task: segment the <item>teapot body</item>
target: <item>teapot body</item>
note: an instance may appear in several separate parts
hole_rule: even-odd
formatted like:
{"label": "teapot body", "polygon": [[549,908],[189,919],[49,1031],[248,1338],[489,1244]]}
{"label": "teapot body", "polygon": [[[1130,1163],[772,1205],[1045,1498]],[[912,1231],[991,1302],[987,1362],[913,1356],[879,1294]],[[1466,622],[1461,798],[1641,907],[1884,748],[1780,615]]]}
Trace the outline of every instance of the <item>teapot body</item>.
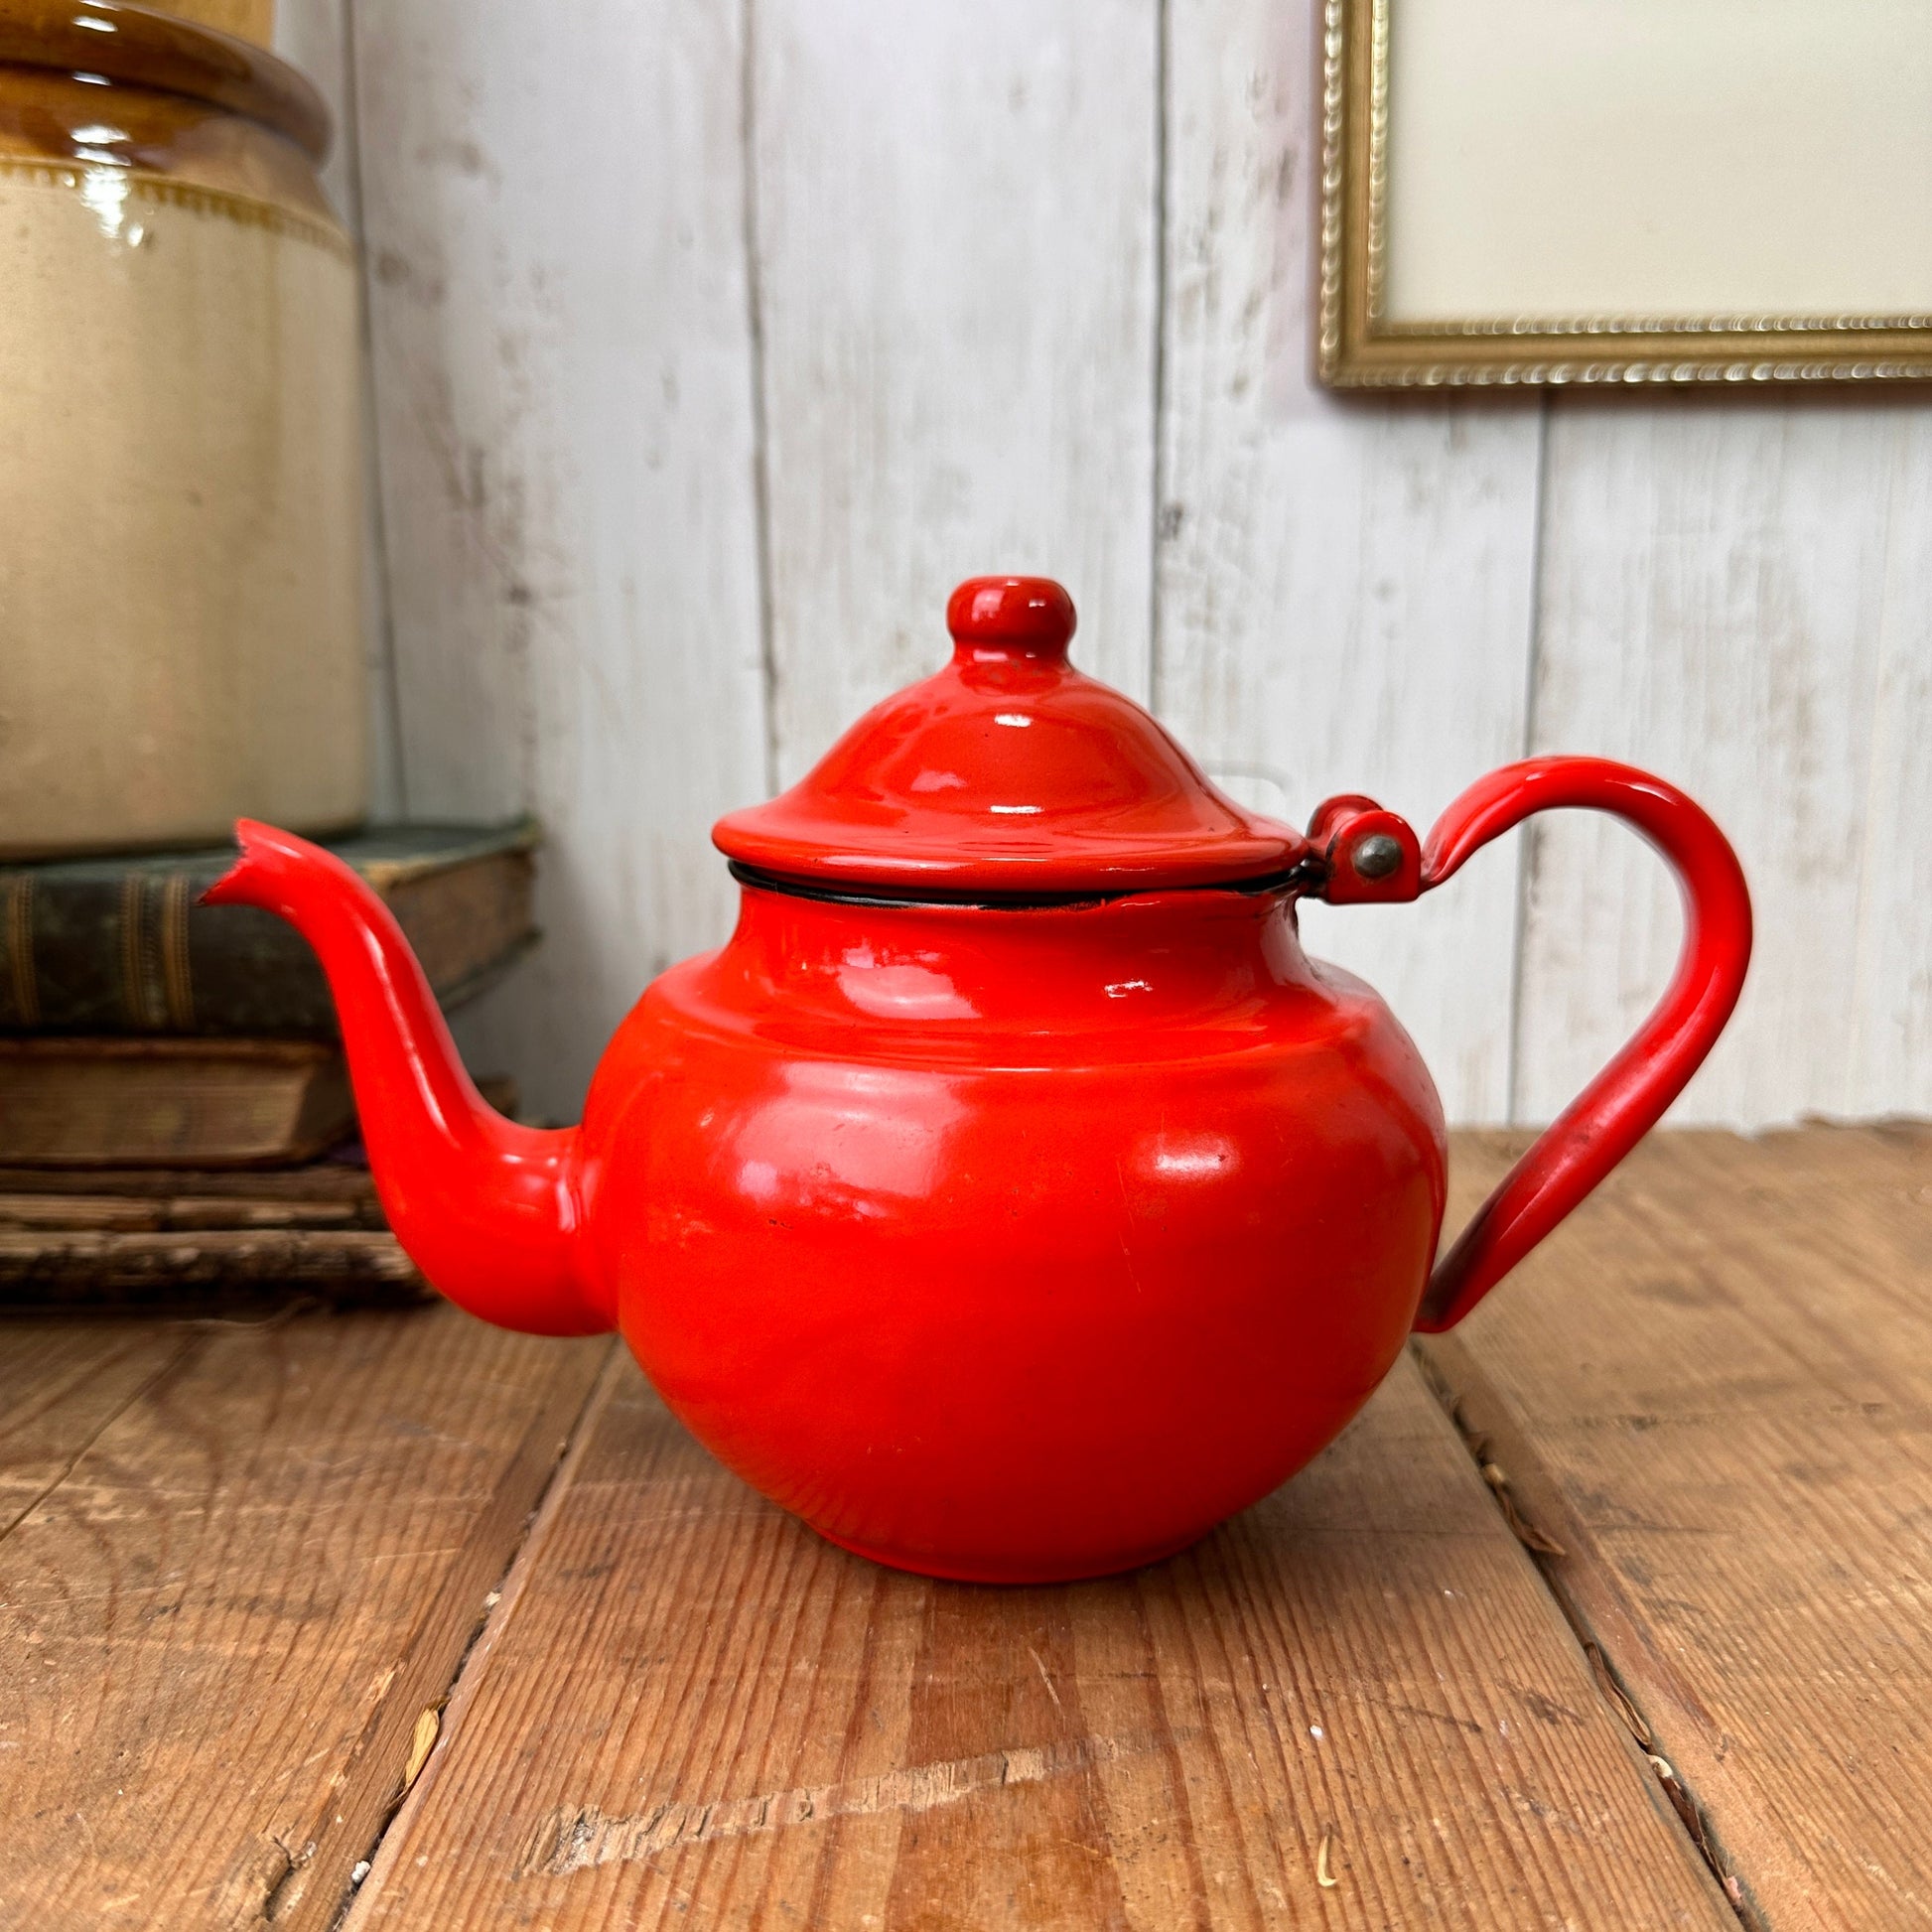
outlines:
{"label": "teapot body", "polygon": [[624,1022],[592,1085],[577,1155],[588,1272],[638,1360],[674,1412],[729,1467],[832,1540],[881,1562],[972,1581],[1033,1582],[1108,1573],[1167,1555],[1271,1490],[1330,1441],[1384,1377],[1411,1329],[1441,1229],[1446,1168],[1441,1106],[1415,1047],[1370,988],[1304,955],[1287,892],[1188,889],[1034,907],[836,901],[749,883],[731,942],[662,974]]}

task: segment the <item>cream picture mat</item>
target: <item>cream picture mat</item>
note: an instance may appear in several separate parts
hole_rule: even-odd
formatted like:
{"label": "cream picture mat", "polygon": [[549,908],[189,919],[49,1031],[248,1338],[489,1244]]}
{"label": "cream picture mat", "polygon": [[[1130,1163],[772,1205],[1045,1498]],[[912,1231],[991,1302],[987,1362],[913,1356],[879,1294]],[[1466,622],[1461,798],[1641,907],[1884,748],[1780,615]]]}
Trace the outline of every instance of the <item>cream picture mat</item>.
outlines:
{"label": "cream picture mat", "polygon": [[1381,317],[1390,326],[1761,317],[1895,321],[1932,316],[1932,0],[1388,0],[1387,116]]}

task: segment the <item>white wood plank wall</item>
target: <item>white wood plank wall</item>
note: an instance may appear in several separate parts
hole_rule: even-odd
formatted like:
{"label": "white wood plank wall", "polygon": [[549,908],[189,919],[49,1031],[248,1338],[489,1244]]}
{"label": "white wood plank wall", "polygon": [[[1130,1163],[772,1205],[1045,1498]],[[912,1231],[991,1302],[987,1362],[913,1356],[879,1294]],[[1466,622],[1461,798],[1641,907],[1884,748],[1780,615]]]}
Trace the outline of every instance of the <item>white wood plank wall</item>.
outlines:
{"label": "white wood plank wall", "polygon": [[[365,244],[375,523],[369,605],[387,812],[543,814],[545,950],[462,1029],[472,1058],[513,1068],[537,1106],[567,1116],[621,1011],[656,969],[727,930],[733,893],[705,832],[719,811],[795,778],[857,710],[943,656],[942,598],[963,575],[1010,568],[1061,576],[1081,606],[1080,662],[1152,703],[1230,789],[1298,821],[1328,792],[1367,789],[1423,827],[1465,781],[1529,751],[1597,751],[1655,767],[1703,799],[1736,839],[1760,907],[1759,953],[1739,1017],[1677,1117],[1750,1125],[1815,1113],[1932,1112],[1932,409],[1911,397],[1582,397],[1337,404],[1307,380],[1314,107],[1306,0],[281,0],[281,41],[336,101],[345,136],[330,181]],[[1425,1047],[1453,1119],[1547,1119],[1634,1023],[1669,971],[1678,915],[1655,860],[1613,825],[1577,818],[1501,844],[1419,907],[1309,911],[1310,942],[1376,981]]]}

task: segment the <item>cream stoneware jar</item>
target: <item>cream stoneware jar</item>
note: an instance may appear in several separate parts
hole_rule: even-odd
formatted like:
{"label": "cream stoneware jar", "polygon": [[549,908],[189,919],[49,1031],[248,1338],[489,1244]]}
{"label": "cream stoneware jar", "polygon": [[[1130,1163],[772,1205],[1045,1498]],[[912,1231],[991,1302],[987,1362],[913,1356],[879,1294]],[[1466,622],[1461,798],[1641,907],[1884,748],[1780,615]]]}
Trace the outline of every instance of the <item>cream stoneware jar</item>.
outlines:
{"label": "cream stoneware jar", "polygon": [[367,738],[361,623],[361,469],[355,280],[350,246],[316,178],[330,135],[326,107],[301,75],[258,48],[179,19],[110,0],[5,0],[0,6],[0,855],[11,857],[218,839],[237,812],[275,814],[316,832],[351,825],[365,810]]}

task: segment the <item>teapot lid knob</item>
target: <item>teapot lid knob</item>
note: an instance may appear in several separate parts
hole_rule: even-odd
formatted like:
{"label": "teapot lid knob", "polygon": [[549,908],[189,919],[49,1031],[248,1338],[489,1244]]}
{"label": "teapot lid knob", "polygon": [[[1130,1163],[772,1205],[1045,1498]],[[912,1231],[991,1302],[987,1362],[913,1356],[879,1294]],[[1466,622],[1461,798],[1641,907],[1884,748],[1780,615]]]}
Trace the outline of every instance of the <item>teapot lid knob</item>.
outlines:
{"label": "teapot lid knob", "polygon": [[1013,576],[991,576],[966,580],[954,591],[947,604],[946,621],[956,646],[956,657],[980,658],[1021,656],[1052,663],[1064,662],[1077,622],[1073,602],[1062,586],[1050,579]]}

